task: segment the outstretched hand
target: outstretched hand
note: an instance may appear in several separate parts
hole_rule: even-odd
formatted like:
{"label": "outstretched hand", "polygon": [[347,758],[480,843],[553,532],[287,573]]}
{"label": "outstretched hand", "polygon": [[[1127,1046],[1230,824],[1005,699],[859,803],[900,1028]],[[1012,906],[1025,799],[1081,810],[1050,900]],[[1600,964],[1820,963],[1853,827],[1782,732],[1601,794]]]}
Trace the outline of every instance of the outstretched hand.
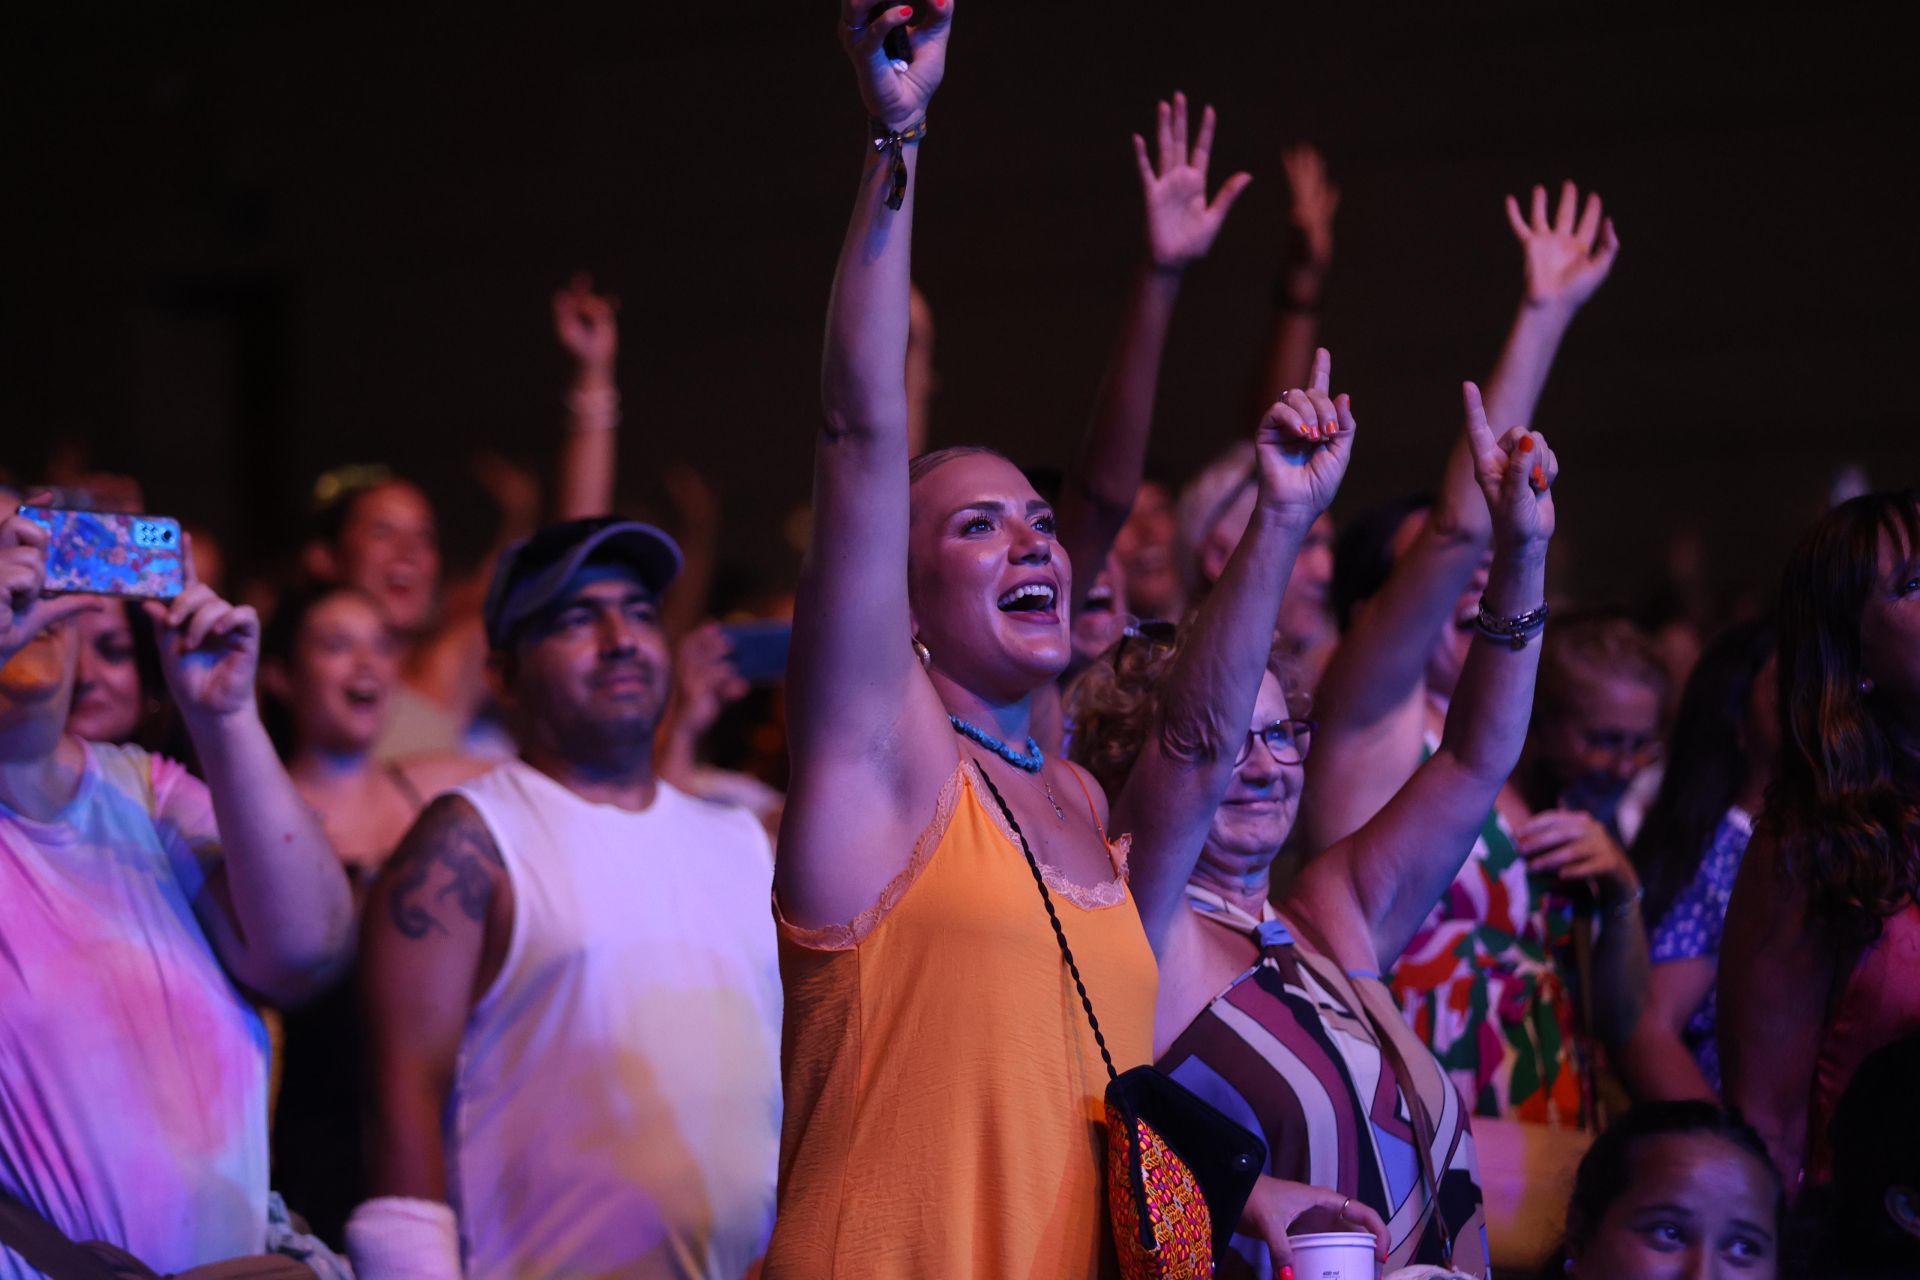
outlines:
{"label": "outstretched hand", "polygon": [[1302,390],[1289,390],[1270,409],[1257,430],[1256,445],[1260,501],[1309,525],[1332,503],[1349,461],[1356,427],[1348,395],[1330,396],[1330,354],[1323,348],[1316,350],[1309,386]]}
{"label": "outstretched hand", "polygon": [[618,341],[617,313],[619,302],[617,298],[594,292],[591,276],[577,272],[565,287],[555,292],[552,299],[555,338],[582,368],[610,374],[617,353]]}
{"label": "outstretched hand", "polygon": [[1584,304],[1606,279],[1620,246],[1611,218],[1603,218],[1601,198],[1591,191],[1582,210],[1574,182],[1564,182],[1556,212],[1549,223],[1547,191],[1537,184],[1532,191],[1530,216],[1523,218],[1518,201],[1510,194],[1505,201],[1508,220],[1525,254],[1526,300],[1530,306],[1561,304],[1575,308]]}
{"label": "outstretched hand", "polygon": [[[902,131],[924,120],[928,105],[944,74],[954,0],[919,0],[920,20],[914,23],[915,4],[892,5],[868,18],[872,0],[841,0],[842,41],[855,68],[863,104],[871,118],[893,131]],[[905,27],[912,61],[898,65],[889,58],[884,46],[887,34]]]}
{"label": "outstretched hand", "polygon": [[175,701],[190,724],[197,718],[221,719],[253,709],[261,630],[258,615],[252,607],[231,605],[194,575],[190,540],[184,549],[185,585],[180,595],[168,603],[147,602],[144,608],[154,623],[163,673]]}
{"label": "outstretched hand", "polygon": [[1552,487],[1558,475],[1557,457],[1542,436],[1517,425],[1497,438],[1489,424],[1479,388],[1470,381],[1463,386],[1469,442],[1474,459],[1476,479],[1488,506],[1496,547],[1513,547],[1528,544],[1545,544],[1552,536],[1555,521]]}
{"label": "outstretched hand", "polygon": [[1240,171],[1226,180],[1210,202],[1207,198],[1207,175],[1216,121],[1212,106],[1203,107],[1198,135],[1189,147],[1189,118],[1187,98],[1177,91],[1170,102],[1158,103],[1154,155],[1150,159],[1145,138],[1135,133],[1132,139],[1143,192],[1149,250],[1154,266],[1176,271],[1207,255],[1232,205],[1251,182],[1251,175]]}
{"label": "outstretched hand", "polygon": [[0,521],[0,666],[4,664],[46,630],[65,619],[101,608],[98,598],[78,595],[43,597],[48,533],[45,527],[15,512]]}
{"label": "outstretched hand", "polygon": [[1282,151],[1281,158],[1291,197],[1288,216],[1299,235],[1304,262],[1300,264],[1322,274],[1331,263],[1333,252],[1333,222],[1340,200],[1339,188],[1328,177],[1324,158],[1311,144],[1301,143]]}

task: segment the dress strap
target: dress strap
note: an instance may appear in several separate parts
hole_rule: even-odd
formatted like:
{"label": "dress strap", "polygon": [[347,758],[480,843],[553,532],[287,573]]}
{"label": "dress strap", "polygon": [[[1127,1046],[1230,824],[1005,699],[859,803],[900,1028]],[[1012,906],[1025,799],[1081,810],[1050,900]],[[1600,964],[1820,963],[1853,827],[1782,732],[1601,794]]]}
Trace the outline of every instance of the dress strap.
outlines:
{"label": "dress strap", "polygon": [[405,800],[417,811],[424,808],[426,803],[425,799],[397,761],[389,761],[384,764],[384,770],[389,779],[400,792]]}
{"label": "dress strap", "polygon": [[1094,801],[1082,770],[1068,763],[1067,767],[1078,783],[1087,802],[1092,820],[1103,843],[1109,843],[1106,829],[1100,817],[1098,805]]}

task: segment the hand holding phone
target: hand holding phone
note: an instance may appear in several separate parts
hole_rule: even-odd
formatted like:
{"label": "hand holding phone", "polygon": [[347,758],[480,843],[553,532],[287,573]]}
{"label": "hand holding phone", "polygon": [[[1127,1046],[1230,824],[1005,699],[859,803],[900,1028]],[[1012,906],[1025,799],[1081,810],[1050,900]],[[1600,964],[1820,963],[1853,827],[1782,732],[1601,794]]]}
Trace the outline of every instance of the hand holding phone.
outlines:
{"label": "hand holding phone", "polygon": [[783,619],[723,624],[719,629],[729,645],[729,662],[736,675],[754,685],[775,685],[784,679],[791,642],[791,623]]}
{"label": "hand holding phone", "polygon": [[43,598],[47,534],[42,526],[16,513],[0,519],[0,667],[4,665],[48,628],[69,617],[98,607],[97,602],[81,597],[50,599]]}

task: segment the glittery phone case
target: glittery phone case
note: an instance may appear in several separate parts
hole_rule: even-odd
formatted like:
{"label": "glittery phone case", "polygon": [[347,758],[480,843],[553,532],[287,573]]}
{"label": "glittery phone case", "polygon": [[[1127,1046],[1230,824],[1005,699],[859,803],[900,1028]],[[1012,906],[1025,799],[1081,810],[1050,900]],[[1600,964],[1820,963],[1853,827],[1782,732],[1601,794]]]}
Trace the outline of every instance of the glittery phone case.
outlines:
{"label": "glittery phone case", "polygon": [[182,537],[178,521],[167,517],[28,506],[19,513],[49,530],[45,591],[58,594],[90,594],[166,600],[179,595],[183,589]]}

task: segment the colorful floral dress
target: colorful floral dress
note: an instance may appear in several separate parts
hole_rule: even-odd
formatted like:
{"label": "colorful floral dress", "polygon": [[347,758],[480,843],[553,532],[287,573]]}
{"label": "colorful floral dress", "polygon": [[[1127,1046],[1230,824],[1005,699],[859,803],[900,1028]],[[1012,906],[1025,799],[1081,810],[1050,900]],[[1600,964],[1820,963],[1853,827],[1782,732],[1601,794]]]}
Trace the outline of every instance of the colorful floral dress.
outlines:
{"label": "colorful floral dress", "polygon": [[1571,909],[1565,900],[1549,896],[1547,878],[1531,876],[1507,824],[1497,811],[1490,815],[1465,864],[1401,956],[1388,983],[1411,1026],[1451,1073],[1475,1114],[1578,1128],[1584,1119],[1575,998],[1566,974],[1572,970]]}

